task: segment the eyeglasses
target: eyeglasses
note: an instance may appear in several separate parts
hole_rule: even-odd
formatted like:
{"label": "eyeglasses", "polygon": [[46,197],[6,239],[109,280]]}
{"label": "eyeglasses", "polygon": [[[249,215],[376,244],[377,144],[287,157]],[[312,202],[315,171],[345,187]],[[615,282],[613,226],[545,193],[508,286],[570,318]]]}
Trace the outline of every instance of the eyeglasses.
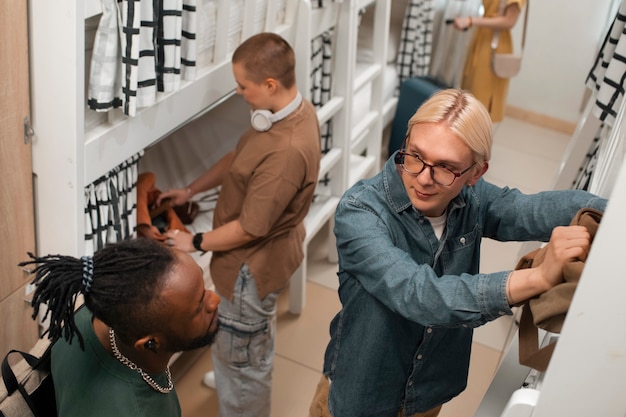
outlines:
{"label": "eyeglasses", "polygon": [[399,151],[396,158],[396,163],[399,163],[404,171],[411,175],[416,176],[422,173],[422,172],[426,167],[430,168],[430,175],[434,182],[443,186],[450,186],[456,179],[464,174],[474,167],[475,163],[466,169],[460,172],[455,172],[443,166],[437,165],[432,165],[427,163],[418,155]]}

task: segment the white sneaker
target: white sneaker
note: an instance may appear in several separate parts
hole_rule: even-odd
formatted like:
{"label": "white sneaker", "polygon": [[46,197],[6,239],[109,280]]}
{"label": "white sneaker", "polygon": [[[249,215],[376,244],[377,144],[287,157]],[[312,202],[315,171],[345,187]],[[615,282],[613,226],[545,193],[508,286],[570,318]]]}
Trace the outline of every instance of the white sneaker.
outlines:
{"label": "white sneaker", "polygon": [[216,389],[215,373],[214,371],[210,371],[206,373],[205,374],[203,380],[204,385],[205,385],[210,388],[215,389]]}

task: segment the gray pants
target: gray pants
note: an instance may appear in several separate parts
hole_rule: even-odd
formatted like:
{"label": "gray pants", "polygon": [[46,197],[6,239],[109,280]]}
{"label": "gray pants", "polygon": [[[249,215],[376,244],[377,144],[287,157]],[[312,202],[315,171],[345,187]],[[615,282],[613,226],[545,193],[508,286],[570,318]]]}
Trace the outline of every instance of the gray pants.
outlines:
{"label": "gray pants", "polygon": [[235,284],[234,296],[232,303],[223,296],[219,308],[220,328],[212,352],[219,406],[219,417],[269,417],[270,413],[275,330],[276,324],[276,309],[278,293],[269,294],[263,300],[259,300],[254,279],[245,263],[241,268]]}

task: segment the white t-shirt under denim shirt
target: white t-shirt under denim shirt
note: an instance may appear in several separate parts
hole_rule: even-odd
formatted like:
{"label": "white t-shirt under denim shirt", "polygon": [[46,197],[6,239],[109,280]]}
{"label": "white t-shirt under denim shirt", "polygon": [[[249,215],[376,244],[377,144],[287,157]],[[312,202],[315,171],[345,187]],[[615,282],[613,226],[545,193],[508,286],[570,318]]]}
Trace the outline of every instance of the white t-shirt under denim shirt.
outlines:
{"label": "white t-shirt under denim shirt", "polygon": [[447,212],[444,212],[444,214],[438,217],[430,217],[424,216],[431,224],[434,230],[434,232],[436,236],[440,241],[442,236],[445,228],[447,217]]}

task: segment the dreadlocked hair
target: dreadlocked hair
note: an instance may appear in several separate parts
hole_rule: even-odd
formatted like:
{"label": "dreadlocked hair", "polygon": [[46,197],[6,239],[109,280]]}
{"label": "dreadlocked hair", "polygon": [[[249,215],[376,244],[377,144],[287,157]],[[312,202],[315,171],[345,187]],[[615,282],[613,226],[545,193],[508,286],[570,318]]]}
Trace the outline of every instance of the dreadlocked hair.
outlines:
{"label": "dreadlocked hair", "polygon": [[113,328],[122,340],[129,342],[158,327],[158,316],[155,316],[161,304],[159,295],[176,260],[174,253],[167,247],[148,238],[140,238],[118,242],[105,247],[94,254],[93,261],[93,273],[91,285],[86,289],[83,279],[83,259],[60,255],[50,255],[38,257],[29,252],[30,260],[17,264],[22,267],[35,265],[34,269],[27,271],[36,276],[31,283],[37,286],[32,300],[33,318],[37,317],[42,303],[48,306],[43,320],[49,318],[50,324],[46,332],[50,340],[54,342],[62,336],[70,343],[75,335],[84,350],[83,338],[74,321],[74,314],[78,294],[83,293],[86,307],[92,312],[94,316]]}

